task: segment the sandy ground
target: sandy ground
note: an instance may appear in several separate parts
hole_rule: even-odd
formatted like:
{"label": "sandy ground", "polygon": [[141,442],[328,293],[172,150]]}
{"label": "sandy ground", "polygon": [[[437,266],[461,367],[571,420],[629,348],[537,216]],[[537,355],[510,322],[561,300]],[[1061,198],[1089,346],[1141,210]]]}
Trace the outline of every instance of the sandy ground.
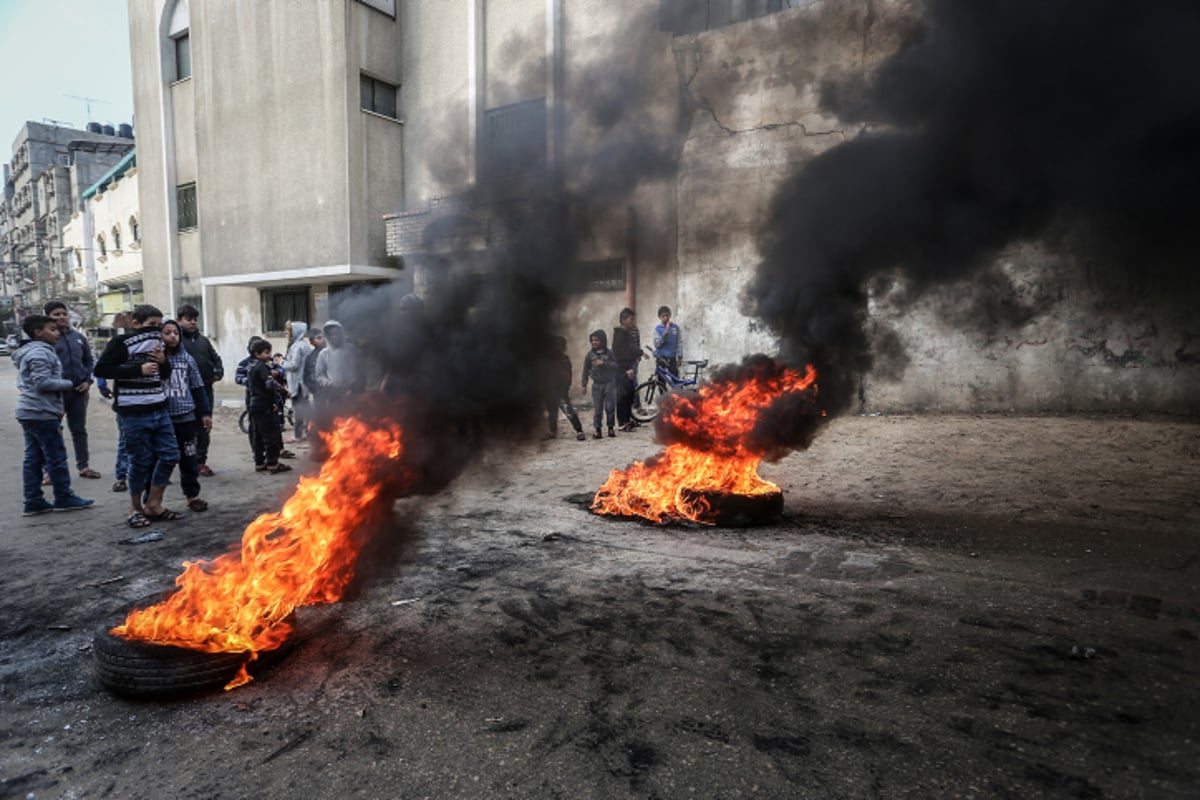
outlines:
{"label": "sandy ground", "polygon": [[[109,694],[95,680],[91,649],[96,628],[174,578],[182,561],[221,554],[259,512],[277,509],[294,477],[255,475],[232,410],[221,410],[207,495],[213,510],[165,525],[162,541],[125,546],[124,497],[110,492],[115,428],[107,406],[95,398],[90,412],[94,463],[105,479],[76,483],[99,507],[83,512],[20,518],[20,436],[9,390],[0,399],[2,554],[0,608],[0,796],[40,798],[649,797],[969,797],[1192,798],[1200,785],[1200,425],[1175,420],[1057,417],[855,417],[836,420],[811,449],[762,470],[785,489],[786,518],[770,528],[730,530],[655,526],[592,516],[577,502],[617,467],[657,451],[646,431],[597,442],[566,438],[487,455],[447,493],[397,507],[413,538],[399,559],[370,555],[370,576],[353,598],[333,606],[303,609],[291,654],[250,686],[171,702],[136,702]],[[0,385],[13,386],[13,366],[4,361]]]}

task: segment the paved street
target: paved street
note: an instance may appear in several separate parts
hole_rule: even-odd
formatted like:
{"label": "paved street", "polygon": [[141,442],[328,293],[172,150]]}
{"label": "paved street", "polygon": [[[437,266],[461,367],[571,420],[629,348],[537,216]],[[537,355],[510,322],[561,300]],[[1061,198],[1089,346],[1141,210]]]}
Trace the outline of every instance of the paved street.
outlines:
{"label": "paved street", "polygon": [[94,465],[105,478],[76,484],[95,510],[20,518],[20,433],[12,418],[13,366],[0,362],[0,512],[5,520],[0,545],[0,797],[240,798],[349,797],[1192,797],[1200,776],[1200,549],[1197,544],[1200,427],[1176,421],[1105,418],[911,417],[838,419],[811,449],[763,470],[784,488],[787,508],[781,525],[743,530],[661,527],[592,516],[581,505],[612,468],[655,453],[648,431],[597,442],[561,438],[488,454],[447,492],[399,502],[395,525],[363,554],[360,586],[341,604],[301,609],[294,647],[280,663],[247,687],[170,702],[137,702],[111,695],[95,682],[92,633],[122,617],[134,601],[168,585],[184,561],[220,555],[259,512],[277,509],[296,477],[255,475],[233,409],[219,410],[206,513],[163,525],[163,540],[128,546],[124,497],[110,492],[115,431],[110,409],[96,396],[90,412]]}

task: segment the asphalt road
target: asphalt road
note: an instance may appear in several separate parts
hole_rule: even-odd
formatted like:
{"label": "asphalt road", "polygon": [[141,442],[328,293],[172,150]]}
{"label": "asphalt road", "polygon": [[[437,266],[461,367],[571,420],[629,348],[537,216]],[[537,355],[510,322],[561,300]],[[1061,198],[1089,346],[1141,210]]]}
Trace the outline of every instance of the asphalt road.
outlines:
{"label": "asphalt road", "polygon": [[398,503],[396,525],[363,555],[363,579],[349,600],[301,610],[293,651],[259,680],[236,690],[162,703],[118,698],[97,685],[92,662],[92,634],[147,594],[169,585],[183,562],[223,553],[257,514],[278,508],[297,475],[255,475],[233,409],[221,409],[204,494],[213,508],[162,527],[161,541],[123,545],[125,498],[110,491],[116,430],[108,406],[94,396],[90,421],[98,480],[75,482],[78,493],[99,501],[88,511],[20,518],[21,431],[12,418],[13,366],[0,363],[0,576],[0,797],[71,798],[619,797],[968,797],[1193,798],[1200,786],[1200,562],[1197,534],[1200,443],[1196,425],[1178,421],[937,417],[838,420],[813,449],[763,471],[785,489],[786,518],[771,528],[732,530],[653,526],[592,516],[579,502],[614,468],[656,451],[646,432],[585,444],[566,438],[488,453],[445,494]]}

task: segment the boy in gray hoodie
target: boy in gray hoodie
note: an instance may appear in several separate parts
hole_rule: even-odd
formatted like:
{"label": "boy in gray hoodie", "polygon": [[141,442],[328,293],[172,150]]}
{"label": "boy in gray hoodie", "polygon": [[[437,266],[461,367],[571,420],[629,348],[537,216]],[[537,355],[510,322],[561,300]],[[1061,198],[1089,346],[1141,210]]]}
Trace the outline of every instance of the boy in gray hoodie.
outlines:
{"label": "boy in gray hoodie", "polygon": [[[56,323],[47,316],[31,315],[24,319],[22,327],[28,339],[13,353],[12,358],[18,369],[17,385],[19,393],[14,414],[24,430],[25,451],[23,464],[24,516],[31,516],[51,511],[68,511],[90,507],[94,501],[77,496],[72,490],[66,450],[61,428],[64,411],[63,392],[74,389],[75,383],[62,377],[62,366],[55,349],[60,333]],[[42,491],[43,468],[48,473],[52,483],[55,500],[53,504],[46,501]]]}
{"label": "boy in gray hoodie", "polygon": [[616,356],[607,346],[607,336],[603,330],[595,330],[589,337],[590,349],[584,355],[582,377],[582,388],[586,393],[589,376],[592,381],[592,396],[594,407],[594,439],[601,439],[602,414],[607,416],[608,437],[615,437],[615,414],[616,380],[619,368]]}

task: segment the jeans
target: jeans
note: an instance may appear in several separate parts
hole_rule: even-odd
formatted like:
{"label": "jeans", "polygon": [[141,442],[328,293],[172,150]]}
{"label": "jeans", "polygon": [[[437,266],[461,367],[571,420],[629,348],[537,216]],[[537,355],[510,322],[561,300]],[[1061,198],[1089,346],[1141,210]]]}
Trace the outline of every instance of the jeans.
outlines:
{"label": "jeans", "polygon": [[120,426],[126,442],[126,449],[129,462],[127,481],[131,496],[138,496],[150,485],[164,488],[169,484],[172,471],[179,460],[180,455],[171,418],[165,408],[153,412],[121,414]]}
{"label": "jeans", "polygon": [[63,393],[67,424],[72,438],[77,470],[82,470],[89,467],[89,459],[88,436],[86,428],[86,421],[90,392],[78,392],[71,390]]}
{"label": "jeans", "polygon": [[609,429],[614,428],[616,385],[614,380],[602,383],[592,382],[592,396],[594,407],[594,428],[596,432],[601,432],[602,413],[606,415]]}
{"label": "jeans", "polygon": [[181,420],[175,420],[173,424],[177,443],[180,453],[178,465],[180,474],[180,484],[186,498],[191,499],[199,496],[201,489],[199,478],[197,455],[197,432],[204,427],[197,423],[195,418]]}
{"label": "jeans", "polygon": [[43,469],[47,472],[52,482],[55,502],[65,502],[75,495],[70,484],[70,473],[67,463],[67,454],[62,434],[61,422],[57,419],[19,420],[24,432],[25,449],[23,464],[23,480],[24,500],[27,507],[40,505],[44,500],[42,489]]}
{"label": "jeans", "polygon": [[129,469],[129,461],[124,430],[121,425],[121,419],[118,414],[117,419],[119,434],[119,438],[114,469],[116,480],[126,480]]}

